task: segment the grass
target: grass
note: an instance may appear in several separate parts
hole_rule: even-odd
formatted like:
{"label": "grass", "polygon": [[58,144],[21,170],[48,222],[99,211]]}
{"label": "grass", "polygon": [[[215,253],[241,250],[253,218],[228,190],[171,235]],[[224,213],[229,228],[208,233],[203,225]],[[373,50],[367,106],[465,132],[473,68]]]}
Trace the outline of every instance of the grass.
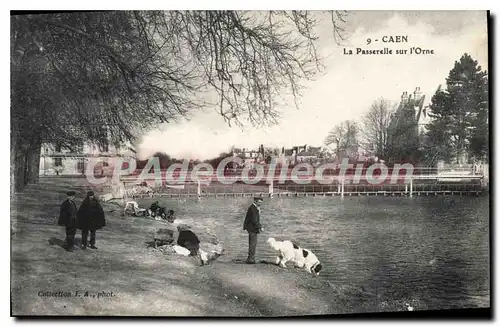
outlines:
{"label": "grass", "polygon": [[[168,255],[146,248],[145,242],[150,241],[156,228],[165,227],[165,223],[140,218],[122,217],[120,207],[113,204],[104,204],[108,226],[97,232],[97,250],[77,250],[71,253],[61,247],[65,236],[63,227],[57,226],[57,216],[60,204],[64,199],[64,192],[70,189],[78,190],[77,205],[82,201],[86,188],[73,179],[43,178],[39,184],[30,186],[12,199],[11,232],[11,295],[13,315],[105,315],[134,316],[286,316],[376,311],[380,309],[375,299],[360,301],[362,291],[350,289],[348,285],[335,286],[320,277],[315,278],[301,270],[290,268],[285,270],[271,264],[248,265],[231,261],[215,261],[209,266],[199,267],[196,258]],[[79,292],[82,296],[62,298],[37,296],[40,291],[50,291]],[[96,295],[101,292],[113,292],[114,297],[82,297],[85,293]],[[80,243],[80,231],[75,240]]]}

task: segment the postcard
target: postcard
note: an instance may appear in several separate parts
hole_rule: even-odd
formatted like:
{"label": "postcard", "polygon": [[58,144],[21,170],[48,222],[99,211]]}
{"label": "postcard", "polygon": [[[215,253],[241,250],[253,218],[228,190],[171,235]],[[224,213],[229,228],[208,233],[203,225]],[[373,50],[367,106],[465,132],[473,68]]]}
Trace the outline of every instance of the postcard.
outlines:
{"label": "postcard", "polygon": [[437,311],[445,315],[491,316],[489,161],[490,157],[488,11],[157,11],[11,13],[11,316],[280,317],[397,314],[400,318]]}

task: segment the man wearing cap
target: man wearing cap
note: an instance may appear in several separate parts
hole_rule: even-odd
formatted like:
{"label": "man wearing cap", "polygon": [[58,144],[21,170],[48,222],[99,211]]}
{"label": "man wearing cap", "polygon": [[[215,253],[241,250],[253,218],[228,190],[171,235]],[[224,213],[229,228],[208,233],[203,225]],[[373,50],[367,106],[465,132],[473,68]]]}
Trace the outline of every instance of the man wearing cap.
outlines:
{"label": "man wearing cap", "polygon": [[106,225],[105,221],[105,217],[103,209],[99,202],[95,197],[93,191],[89,191],[86,198],[85,198],[80,207],[77,214],[77,219],[78,227],[82,232],[82,249],[86,249],[88,240],[88,235],[90,230],[90,248],[97,249],[95,245],[96,239],[96,230],[100,229]]}
{"label": "man wearing cap", "polygon": [[257,236],[263,229],[260,223],[260,206],[263,201],[262,197],[255,197],[254,201],[247,211],[246,217],[244,222],[243,229],[247,231],[249,236],[249,246],[248,257],[246,262],[250,264],[255,264],[255,255],[257,243]]}
{"label": "man wearing cap", "polygon": [[67,198],[61,205],[60,209],[60,213],[58,221],[58,225],[65,226],[66,230],[66,240],[65,249],[70,252],[73,251],[74,243],[74,238],[76,233],[77,221],[77,208],[74,200],[76,193],[73,191],[66,192]]}

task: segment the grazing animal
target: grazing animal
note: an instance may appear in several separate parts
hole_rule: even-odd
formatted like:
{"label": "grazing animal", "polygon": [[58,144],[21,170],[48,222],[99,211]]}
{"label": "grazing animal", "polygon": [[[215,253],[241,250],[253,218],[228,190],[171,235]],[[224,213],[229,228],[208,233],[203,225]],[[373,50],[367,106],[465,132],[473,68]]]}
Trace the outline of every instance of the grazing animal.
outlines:
{"label": "grazing animal", "polygon": [[278,255],[276,259],[276,264],[280,265],[281,267],[286,268],[286,263],[290,261],[294,263],[296,267],[303,268],[308,272],[316,276],[319,275],[322,268],[322,264],[313,252],[307,249],[302,248],[293,242],[288,240],[282,241],[278,241],[271,237],[267,241],[267,242],[271,248],[278,252]]}

